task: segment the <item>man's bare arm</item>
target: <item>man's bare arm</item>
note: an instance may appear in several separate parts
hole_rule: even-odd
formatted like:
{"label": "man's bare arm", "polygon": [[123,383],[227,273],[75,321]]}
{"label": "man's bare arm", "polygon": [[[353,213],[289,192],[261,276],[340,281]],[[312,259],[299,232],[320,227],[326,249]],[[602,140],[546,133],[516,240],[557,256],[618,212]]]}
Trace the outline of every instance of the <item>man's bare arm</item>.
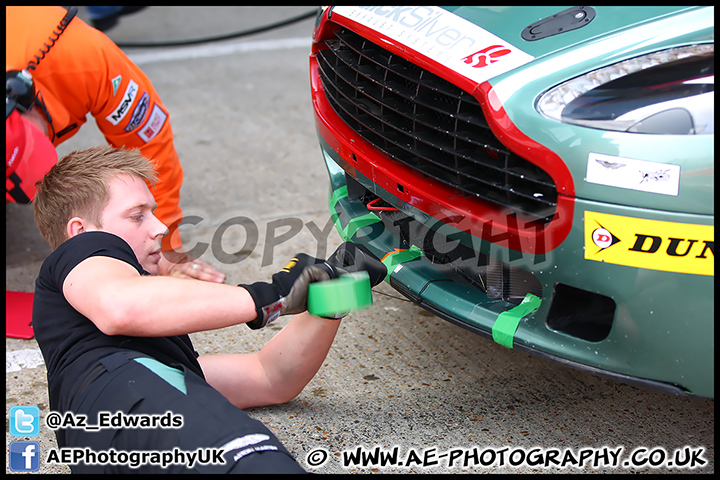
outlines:
{"label": "man's bare arm", "polygon": [[128,263],[109,257],[95,256],[82,261],[67,276],[63,285],[63,292],[70,305],[91,320],[104,334],[154,337],[183,334],[220,328],[250,321],[256,318],[255,305],[250,295],[245,289],[236,286],[162,276],[142,276]]}
{"label": "man's bare arm", "polygon": [[298,395],[314,376],[322,365],[331,346],[340,325],[340,320],[328,320],[305,313],[296,316],[258,352],[247,354],[225,354],[201,356],[198,358],[208,383],[218,390],[236,406],[244,408],[285,403]]}

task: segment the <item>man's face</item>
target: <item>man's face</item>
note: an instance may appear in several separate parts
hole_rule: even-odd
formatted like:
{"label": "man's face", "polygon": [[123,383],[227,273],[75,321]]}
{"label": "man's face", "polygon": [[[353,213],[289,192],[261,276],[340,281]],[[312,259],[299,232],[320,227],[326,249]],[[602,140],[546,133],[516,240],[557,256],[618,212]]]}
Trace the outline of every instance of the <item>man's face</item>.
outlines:
{"label": "man's face", "polygon": [[158,264],[161,253],[161,239],[169,233],[167,227],[155,217],[153,212],[157,205],[145,182],[140,178],[128,175],[121,175],[111,179],[108,185],[110,196],[110,200],[102,212],[100,221],[102,226],[101,230],[120,236],[130,245],[142,267],[148,272],[154,275],[159,274]]}

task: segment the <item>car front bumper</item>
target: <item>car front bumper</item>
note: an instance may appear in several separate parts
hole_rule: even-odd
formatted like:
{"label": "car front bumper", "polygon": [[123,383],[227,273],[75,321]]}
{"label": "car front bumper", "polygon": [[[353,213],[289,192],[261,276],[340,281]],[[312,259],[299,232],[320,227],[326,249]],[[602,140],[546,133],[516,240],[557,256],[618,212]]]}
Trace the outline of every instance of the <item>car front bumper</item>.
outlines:
{"label": "car front bumper", "polygon": [[[330,179],[330,211],[338,231],[344,239],[365,245],[390,267],[387,279],[390,285],[420,306],[451,322],[482,335],[497,339],[497,323],[502,314],[522,316],[514,319],[516,326],[508,346],[607,377],[668,392],[714,397],[714,356],[713,277],[632,267],[585,259],[587,213],[630,218],[640,215],[657,221],[712,225],[713,217],[683,215],[664,212],[635,211],[631,208],[576,199],[570,233],[558,247],[542,255],[523,255],[493,244],[489,254],[531,272],[540,282],[542,291],[538,308],[522,310],[517,303],[491,297],[480,289],[461,281],[441,265],[433,264],[418,246],[411,246],[381,221],[382,212],[372,211],[361,201],[348,195],[348,183],[357,183],[390,204],[401,205],[412,222],[428,217],[381,188],[370,179],[349,167],[352,176],[341,167],[350,161],[343,158],[320,135],[320,143]],[[565,328],[551,328],[547,320],[553,301],[559,299],[558,285],[571,287],[563,296],[572,295],[575,288],[597,293],[614,301],[613,317],[601,342],[580,338]],[[433,234],[433,242],[442,244],[448,236],[446,230],[443,235]],[[481,239],[469,238],[470,245],[482,244]]]}

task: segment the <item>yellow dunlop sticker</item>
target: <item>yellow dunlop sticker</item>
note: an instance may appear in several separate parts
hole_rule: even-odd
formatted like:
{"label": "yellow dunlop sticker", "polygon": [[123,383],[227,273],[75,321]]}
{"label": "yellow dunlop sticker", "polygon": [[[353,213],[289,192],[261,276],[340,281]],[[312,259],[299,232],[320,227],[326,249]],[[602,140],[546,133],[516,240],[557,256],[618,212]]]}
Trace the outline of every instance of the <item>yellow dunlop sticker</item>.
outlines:
{"label": "yellow dunlop sticker", "polygon": [[647,269],[703,275],[714,275],[714,226],[670,222],[628,217],[585,211],[585,259]]}

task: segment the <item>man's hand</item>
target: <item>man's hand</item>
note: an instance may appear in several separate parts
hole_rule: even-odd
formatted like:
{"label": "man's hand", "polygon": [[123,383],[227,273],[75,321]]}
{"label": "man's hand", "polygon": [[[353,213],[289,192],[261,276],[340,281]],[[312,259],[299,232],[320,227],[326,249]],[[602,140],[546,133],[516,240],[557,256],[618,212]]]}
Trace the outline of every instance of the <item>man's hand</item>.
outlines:
{"label": "man's hand", "polygon": [[170,250],[163,251],[159,263],[161,275],[201,280],[210,282],[221,283],[225,281],[226,276],[211,266],[199,260],[191,258],[187,253]]}
{"label": "man's hand", "polygon": [[372,286],[376,286],[384,280],[387,274],[387,268],[378,257],[373,254],[369,249],[362,245],[351,242],[345,242],[339,246],[337,250],[327,259],[326,263],[338,270],[344,273],[353,273],[361,271],[367,272]]}
{"label": "man's hand", "polygon": [[307,308],[307,296],[310,283],[337,278],[342,272],[322,261],[306,254],[300,254],[295,257],[279,272],[272,276],[272,283],[258,282],[249,285],[243,284],[239,285],[247,290],[254,300],[258,315],[254,321],[247,323],[248,327],[255,329],[261,328],[272,322],[279,316],[304,312]]}
{"label": "man's hand", "polygon": [[248,290],[256,305],[257,319],[246,324],[252,329],[262,328],[282,315],[302,313],[307,309],[307,297],[310,283],[334,279],[343,274],[364,271],[369,274],[371,285],[375,286],[384,280],[387,270],[385,265],[365,247],[351,242],[346,242],[341,245],[326,262],[304,254],[299,254],[294,258],[279,272],[272,276],[272,283],[258,282],[248,285],[244,284],[238,285]]}
{"label": "man's hand", "polygon": [[302,313],[307,310],[307,300],[309,285],[314,282],[319,282],[336,278],[342,273],[319,260],[305,254],[301,254],[294,258],[279,272],[272,276],[272,282],[284,299],[281,315]]}

